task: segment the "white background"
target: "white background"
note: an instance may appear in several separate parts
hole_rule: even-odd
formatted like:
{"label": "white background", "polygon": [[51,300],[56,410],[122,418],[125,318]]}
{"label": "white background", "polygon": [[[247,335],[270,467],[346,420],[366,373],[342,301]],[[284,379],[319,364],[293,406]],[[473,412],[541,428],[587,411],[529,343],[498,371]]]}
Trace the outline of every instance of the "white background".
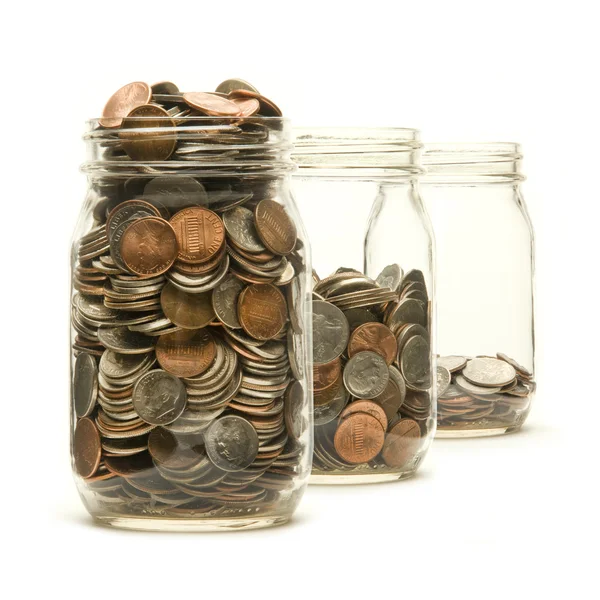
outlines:
{"label": "white background", "polygon": [[[17,598],[60,592],[62,598],[229,598],[287,597],[406,598],[595,597],[598,592],[598,376],[598,172],[600,140],[598,78],[599,49],[596,6],[593,1],[360,2],[205,2],[45,2],[13,3],[3,8],[0,153],[2,157],[2,363],[0,406],[2,458],[2,597]],[[68,245],[86,183],[77,170],[85,155],[81,137],[85,118],[98,116],[107,97],[127,81],[171,79],[187,90],[211,90],[223,79],[236,76],[249,80],[278,103],[297,125],[380,125],[418,127],[429,141],[519,141],[524,150],[525,193],[537,234],[538,396],[530,421],[520,434],[483,441],[436,441],[419,475],[412,481],[356,488],[311,487],[291,525],[266,531],[219,535],[123,533],[93,526],[78,499],[70,476],[68,452]]]}

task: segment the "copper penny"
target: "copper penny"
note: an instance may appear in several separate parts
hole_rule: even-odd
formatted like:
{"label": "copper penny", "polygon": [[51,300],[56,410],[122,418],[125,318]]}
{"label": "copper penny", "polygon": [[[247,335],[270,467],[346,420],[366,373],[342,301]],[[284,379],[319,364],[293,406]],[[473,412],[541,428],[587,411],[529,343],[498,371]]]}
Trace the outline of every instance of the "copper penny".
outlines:
{"label": "copper penny", "polygon": [[156,347],[156,358],[163,369],[178,377],[192,377],[200,374],[207,370],[212,363],[216,355],[216,346],[212,335],[206,329],[178,331],[160,336]]}
{"label": "copper penny", "polygon": [[237,104],[230,100],[221,96],[214,94],[202,92],[189,92],[183,94],[184,101],[191,107],[211,116],[229,116],[231,117],[240,116],[241,111]]}
{"label": "copper penny", "polygon": [[259,112],[260,106],[259,101],[255,98],[246,98],[240,97],[230,99],[238,106],[242,117],[249,117]]}
{"label": "copper penny", "polygon": [[[123,124],[118,136],[122,141],[122,147],[132,160],[143,162],[167,160],[175,150],[177,143],[174,121],[170,117],[166,110],[156,105],[148,104],[136,107],[127,115],[128,119]],[[147,131],[136,133],[135,129],[157,129],[151,133]],[[130,120],[129,117],[136,117]]]}
{"label": "copper penny", "polygon": [[257,231],[261,239],[268,250],[275,254],[282,255],[286,255],[292,252],[296,244],[297,235],[295,226],[283,207],[278,203],[272,200],[261,200],[255,208],[255,222]]}
{"label": "copper penny", "polygon": [[254,338],[260,340],[268,340],[277,336],[285,325],[287,317],[286,302],[284,296],[278,288],[269,284],[252,284],[245,288],[240,295],[238,302],[238,316],[244,331]]}
{"label": "copper penny", "polygon": [[359,412],[350,415],[340,423],[334,437],[334,444],[337,454],[348,463],[355,464],[366,463],[378,455],[384,444],[385,432],[377,418],[367,413]]}
{"label": "copper penny", "polygon": [[142,277],[158,275],[167,271],[174,263],[178,253],[178,245],[174,230],[168,222],[158,217],[146,217],[135,220],[125,231],[120,242],[120,251],[122,260],[128,270]]}
{"label": "copper penny", "polygon": [[315,406],[323,406],[328,404],[334,400],[343,385],[341,372],[338,377],[334,380],[332,384],[327,387],[317,391],[313,390],[313,400]]}
{"label": "copper penny", "polygon": [[261,116],[272,117],[282,117],[282,111],[274,102],[258,93],[250,90],[239,89],[230,92],[229,96],[232,100],[238,98],[254,98],[258,100],[260,105],[260,109],[259,112]]}
{"label": "copper penny", "polygon": [[344,419],[353,414],[360,413],[366,413],[376,418],[381,425],[384,431],[387,430],[388,424],[388,420],[383,408],[376,403],[370,400],[357,400],[349,404],[340,415],[340,419]]}
{"label": "copper penny", "polygon": [[313,364],[313,390],[316,392],[329,388],[341,375],[341,359],[338,358],[328,363],[318,364]]}
{"label": "copper penny", "polygon": [[93,421],[89,418],[83,418],[78,421],[75,429],[73,441],[73,453],[76,472],[82,477],[85,478],[91,477],[96,471],[100,463],[101,455],[101,442],[100,435]]}
{"label": "copper penny", "polygon": [[357,327],[353,332],[350,338],[348,348],[348,356],[351,357],[360,352],[365,351],[371,351],[376,353],[384,358],[388,367],[396,359],[397,349],[397,342],[395,337],[389,328],[382,324],[377,322],[370,322]]}
{"label": "copper penny", "polygon": [[418,450],[420,443],[421,434],[419,425],[415,420],[405,418],[397,422],[390,430],[387,435],[382,453],[382,457],[387,466],[394,468],[400,468],[407,464],[414,456]]}
{"label": "copper penny", "polygon": [[99,120],[100,125],[109,128],[115,128],[120,126],[124,117],[125,117],[135,108],[149,103],[151,98],[152,92],[150,86],[143,82],[134,82],[124,86],[115,92],[110,98],[103,109],[102,116]]}
{"label": "copper penny", "polygon": [[176,288],[173,284],[169,282],[164,287],[161,293],[160,300],[161,306],[166,317],[171,320],[174,324],[185,329],[199,329],[208,325],[216,317],[212,304],[212,292],[195,294],[184,292]]}
{"label": "copper penny", "polygon": [[223,222],[217,214],[205,208],[197,206],[183,209],[178,212],[171,218],[170,223],[175,231],[179,247],[178,261],[195,264],[207,262],[217,254],[223,246],[225,239],[225,230]]}

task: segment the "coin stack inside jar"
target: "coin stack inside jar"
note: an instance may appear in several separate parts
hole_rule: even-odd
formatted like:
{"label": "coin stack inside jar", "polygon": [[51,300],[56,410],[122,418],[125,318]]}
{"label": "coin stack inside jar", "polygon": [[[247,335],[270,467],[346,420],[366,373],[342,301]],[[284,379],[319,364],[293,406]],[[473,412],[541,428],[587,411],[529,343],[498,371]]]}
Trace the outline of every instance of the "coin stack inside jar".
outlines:
{"label": "coin stack inside jar", "polygon": [[533,373],[505,354],[499,352],[496,357],[482,356],[471,358],[460,356],[438,356],[437,365],[438,415],[438,430],[445,431],[503,429],[514,426],[519,427],[525,419],[536,385],[533,379]]}
{"label": "coin stack inside jar", "polygon": [[412,473],[418,465],[424,441],[432,427],[431,364],[428,293],[422,272],[414,269],[405,275],[399,265],[391,264],[374,280],[355,270],[340,268],[332,275],[320,281],[316,275],[313,296],[313,372],[315,445],[313,461],[313,474],[334,474],[385,472],[401,475]]}
{"label": "coin stack inside jar", "polygon": [[120,513],[182,516],[223,514],[270,505],[294,487],[296,478],[307,468],[305,434],[308,412],[304,380],[301,294],[306,257],[295,226],[279,199],[278,155],[272,142],[280,129],[279,120],[261,119],[282,115],[277,106],[242,80],[227,80],[212,93],[182,93],[169,81],[150,86],[139,81],[124,87],[111,97],[97,126],[87,136],[96,147],[98,160],[87,169],[93,180],[94,224],[76,242],[72,306],[73,348],[74,468],[91,501]]}

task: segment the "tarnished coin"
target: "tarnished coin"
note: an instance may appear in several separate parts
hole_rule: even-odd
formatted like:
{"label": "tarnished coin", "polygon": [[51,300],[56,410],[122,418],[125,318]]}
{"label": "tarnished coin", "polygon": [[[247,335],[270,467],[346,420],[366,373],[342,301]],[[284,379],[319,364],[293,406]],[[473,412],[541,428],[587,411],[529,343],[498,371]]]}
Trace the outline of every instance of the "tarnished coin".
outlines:
{"label": "tarnished coin", "polygon": [[340,422],[334,437],[334,444],[337,454],[348,463],[355,464],[365,463],[376,457],[384,446],[385,432],[378,419],[367,413],[360,412],[351,415]]}
{"label": "tarnished coin", "polygon": [[397,415],[399,410],[404,402],[406,397],[406,386],[401,374],[394,366],[389,366],[389,380],[385,389],[380,395],[373,399],[378,404],[382,407],[385,412],[387,419],[391,422],[393,418]]}
{"label": "tarnished coin", "polygon": [[102,112],[102,116],[99,122],[103,127],[110,128],[120,127],[124,118],[135,108],[149,103],[151,98],[152,93],[149,85],[143,82],[134,82],[124,86],[112,95],[105,106]]}
{"label": "tarnished coin", "polygon": [[259,445],[259,437],[253,426],[245,419],[236,415],[228,415],[215,420],[205,433],[205,442],[207,454],[213,464],[224,471],[232,472],[241,471],[250,465],[257,457]]}
{"label": "tarnished coin", "polygon": [[238,329],[242,327],[238,317],[238,303],[240,294],[246,285],[233,275],[229,275],[212,291],[212,304],[217,317],[225,325],[233,329]]}
{"label": "tarnished coin", "polygon": [[208,203],[208,195],[203,185],[192,177],[179,175],[167,175],[165,176],[155,177],[146,184],[144,190],[144,198],[148,203],[166,208],[172,211],[176,211],[193,206],[206,206]]}
{"label": "tarnished coin", "polygon": [[400,266],[396,264],[392,264],[385,267],[375,280],[377,284],[382,287],[386,287],[394,291],[398,290],[399,287],[402,280],[403,272]]}
{"label": "tarnished coin", "polygon": [[295,248],[297,236],[296,229],[294,224],[281,204],[271,200],[266,199],[259,202],[254,210],[256,227],[258,234],[265,245],[272,253],[279,255],[286,255],[292,252]]}
{"label": "tarnished coin", "polygon": [[451,375],[450,371],[446,368],[438,364],[436,372],[436,389],[437,397],[441,396],[445,393],[449,386],[451,382]]}
{"label": "tarnished coin", "polygon": [[80,418],[85,417],[92,413],[96,403],[98,388],[98,377],[96,359],[88,353],[82,352],[77,357],[75,361],[73,387],[73,402],[76,414]]}
{"label": "tarnished coin", "polygon": [[315,392],[319,392],[330,387],[332,385],[338,380],[341,374],[341,361],[339,358],[329,363],[317,364],[313,364],[313,389]]}
{"label": "tarnished coin", "polygon": [[204,329],[179,331],[160,336],[156,348],[156,358],[163,369],[178,377],[192,377],[206,371],[213,361],[216,355],[216,347],[213,337],[208,330]]}
{"label": "tarnished coin", "polygon": [[384,431],[387,430],[388,420],[384,410],[380,405],[370,400],[359,400],[352,402],[347,406],[340,415],[340,419],[344,419],[353,414],[358,413],[366,413],[376,418],[381,425]]}
{"label": "tarnished coin", "polygon": [[256,253],[265,252],[265,247],[256,230],[253,211],[241,205],[223,213],[223,221],[228,235],[235,244],[247,252]]}
{"label": "tarnished coin", "polygon": [[198,293],[190,293],[184,292],[178,289],[170,282],[163,287],[160,298],[160,303],[165,315],[174,324],[185,329],[199,329],[204,327],[213,321],[215,314],[212,303],[212,296],[211,292]]}
{"label": "tarnished coin", "polygon": [[343,311],[347,319],[349,326],[351,332],[361,325],[368,323],[378,322],[378,318],[369,310],[365,308],[356,308]]}
{"label": "tarnished coin", "polygon": [[315,404],[314,409],[314,426],[321,426],[331,422],[337,418],[347,404],[350,396],[342,384],[336,388],[336,393],[327,403],[319,404]]}
{"label": "tarnished coin", "polygon": [[410,385],[427,388],[430,384],[429,380],[431,375],[430,348],[428,343],[422,336],[416,335],[409,339],[404,346],[400,359],[400,365],[402,374],[406,382]]}
{"label": "tarnished coin", "polygon": [[170,81],[161,81],[151,85],[152,94],[166,94],[170,95],[179,94],[179,90],[178,86],[174,83]]}
{"label": "tarnished coin", "polygon": [[467,363],[468,358],[461,356],[439,356],[437,360],[437,365],[443,367],[447,369],[452,373],[462,369]]}
{"label": "tarnished coin", "polygon": [[388,327],[380,323],[367,323],[356,328],[350,337],[348,348],[348,356],[351,357],[359,352],[366,351],[372,351],[382,356],[389,367],[395,359],[397,351],[397,342],[395,337]]}
{"label": "tarnished coin", "polygon": [[148,450],[153,459],[162,466],[173,469],[185,469],[197,464],[200,459],[204,457],[204,447],[195,436],[179,436],[161,427],[156,427],[150,432],[148,440]]}
{"label": "tarnished coin", "polygon": [[295,381],[287,388],[284,400],[284,418],[288,434],[294,439],[298,440],[304,432],[308,424],[303,415],[304,401],[305,400],[304,389],[300,381]]}
{"label": "tarnished coin", "polygon": [[353,396],[363,399],[371,399],[377,397],[385,390],[389,380],[389,369],[384,359],[378,354],[368,351],[364,351],[356,354],[349,360],[344,369],[343,376],[343,381],[346,388]]}
{"label": "tarnished coin", "polygon": [[171,423],[177,419],[185,409],[187,396],[185,387],[181,380],[161,369],[156,369],[148,372],[140,377],[134,386],[132,399],[134,409],[138,416],[147,423],[154,425],[165,425]]}
{"label": "tarnished coin", "polygon": [[422,301],[411,298],[404,298],[398,302],[394,309],[391,313],[387,323],[388,327],[394,331],[397,326],[402,323],[413,323],[425,326],[426,319]]}
{"label": "tarnished coin", "polygon": [[154,349],[154,340],[150,337],[138,332],[131,331],[126,327],[100,327],[98,330],[98,339],[102,345],[109,349],[122,354],[144,354]]}
{"label": "tarnished coin", "polygon": [[502,360],[491,358],[476,358],[468,361],[461,374],[470,382],[483,387],[494,387],[506,385],[514,380],[516,376],[516,370],[512,365]]}
{"label": "tarnished coin", "polygon": [[397,468],[402,468],[412,460],[418,451],[420,446],[421,433],[420,428],[417,422],[411,419],[401,419],[391,428],[386,437],[382,452],[382,458],[388,467]]}
{"label": "tarnished coin", "polygon": [[348,322],[343,312],[328,301],[313,301],[313,359],[316,364],[328,363],[339,357],[345,351],[349,338],[349,327]]}
{"label": "tarnished coin", "polygon": [[166,272],[174,263],[178,253],[178,245],[172,226],[166,221],[157,217],[147,217],[136,220],[125,230],[120,243],[120,252],[122,260],[128,270],[142,277],[154,276]]}
{"label": "tarnished coin", "polygon": [[221,96],[214,94],[202,92],[188,92],[183,94],[183,98],[186,103],[193,108],[207,115],[214,116],[229,116],[231,117],[240,115],[240,111],[236,104],[230,100]]}
{"label": "tarnished coin", "polygon": [[247,90],[255,93],[259,93],[257,89],[249,83],[241,79],[237,78],[231,78],[233,79],[228,79],[219,84],[216,89],[216,92],[227,94],[233,91],[238,90]]}
{"label": "tarnished coin", "polygon": [[[166,161],[174,151],[177,145],[176,136],[173,132],[175,127],[174,121],[169,117],[169,113],[158,105],[146,104],[135,108],[127,115],[127,119],[123,122],[119,134],[123,148],[132,160],[141,162],[160,161]],[[151,134],[148,130],[154,130]]]}
{"label": "tarnished coin", "polygon": [[203,207],[195,206],[181,210],[172,217],[170,222],[175,232],[179,248],[178,261],[195,264],[208,261],[220,251],[224,243],[225,237],[225,231],[223,223],[217,214]]}
{"label": "tarnished coin", "polygon": [[246,287],[240,295],[238,303],[238,316],[244,331],[257,340],[268,340],[277,336],[285,326],[287,315],[287,307],[285,298],[278,288],[269,284],[254,284]]}
{"label": "tarnished coin", "polygon": [[75,469],[80,476],[84,478],[90,478],[96,471],[100,463],[102,449],[100,435],[93,421],[88,418],[81,418],[76,425],[73,440],[73,456]]}

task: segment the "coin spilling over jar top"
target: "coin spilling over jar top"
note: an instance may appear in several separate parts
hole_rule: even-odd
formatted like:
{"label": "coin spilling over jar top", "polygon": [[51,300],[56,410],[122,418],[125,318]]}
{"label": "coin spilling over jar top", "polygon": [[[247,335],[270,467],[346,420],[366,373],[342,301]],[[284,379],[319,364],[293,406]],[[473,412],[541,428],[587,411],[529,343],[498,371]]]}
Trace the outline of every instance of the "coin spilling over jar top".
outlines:
{"label": "coin spilling over jar top", "polygon": [[320,281],[316,275],[313,296],[313,376],[315,439],[313,474],[377,470],[401,473],[414,471],[418,464],[422,442],[433,425],[430,390],[432,385],[429,321],[429,300],[423,273],[417,269],[405,273],[397,264],[391,264],[374,280],[355,270],[342,268]]}
{"label": "coin spilling over jar top", "polygon": [[[270,127],[254,117],[281,115],[276,105],[242,80],[227,80],[211,93],[182,93],[173,83],[132,83],[118,90],[109,100],[95,132],[104,151],[102,173],[94,178],[95,221],[75,245],[77,257],[73,275],[72,322],[74,333],[73,405],[76,418],[73,436],[74,469],[97,500],[124,513],[196,515],[272,503],[276,495],[293,486],[306,445],[299,441],[308,425],[302,363],[295,351],[302,342],[299,306],[299,277],[305,270],[304,251],[293,222],[277,199],[277,188],[267,170],[247,175],[209,177],[221,163],[268,160],[269,151],[255,149],[270,139]],[[206,162],[207,176],[198,175],[198,165]],[[195,175],[185,175],[193,160]]]}
{"label": "coin spilling over jar top", "polygon": [[442,356],[437,359],[438,427],[440,430],[481,429],[519,425],[525,417],[536,386],[533,377],[533,373],[510,357],[502,353],[497,353],[496,357],[480,356],[474,358],[461,356]]}

